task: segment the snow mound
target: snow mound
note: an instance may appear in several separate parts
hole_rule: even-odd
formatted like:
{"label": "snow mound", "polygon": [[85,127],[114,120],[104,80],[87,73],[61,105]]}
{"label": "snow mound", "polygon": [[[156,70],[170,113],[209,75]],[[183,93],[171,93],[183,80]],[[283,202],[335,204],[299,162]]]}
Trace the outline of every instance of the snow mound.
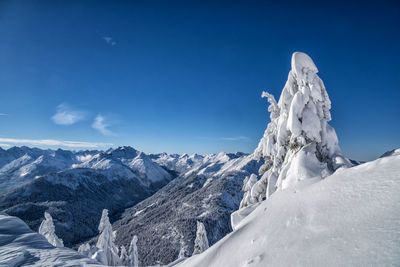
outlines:
{"label": "snow mound", "polygon": [[400,261],[400,211],[400,156],[393,156],[383,158],[351,168],[338,170],[332,175],[323,180],[315,179],[310,185],[310,180],[303,181],[288,189],[275,192],[268,200],[264,201],[249,215],[236,225],[235,231],[228,235],[204,252],[176,265],[181,267],[188,266],[272,266],[276,267],[283,266],[397,266]]}
{"label": "snow mound", "polygon": [[16,217],[10,216],[4,213],[0,213],[0,266],[101,266],[97,262],[81,255],[77,252],[68,248],[58,248],[53,246],[47,241],[45,237],[32,231],[23,221]]}

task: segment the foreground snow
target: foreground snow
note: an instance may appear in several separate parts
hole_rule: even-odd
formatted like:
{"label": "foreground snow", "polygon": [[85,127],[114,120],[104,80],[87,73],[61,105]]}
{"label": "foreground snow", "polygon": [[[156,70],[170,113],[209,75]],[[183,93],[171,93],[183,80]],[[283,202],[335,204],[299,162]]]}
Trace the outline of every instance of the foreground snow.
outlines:
{"label": "foreground snow", "polygon": [[57,248],[48,243],[45,237],[31,230],[23,221],[16,217],[10,216],[4,213],[0,213],[0,266],[75,266],[98,266],[99,264],[95,261],[81,255],[77,252],[68,248]]}
{"label": "foreground snow", "polygon": [[400,154],[383,158],[355,167],[347,169],[340,169],[330,176],[323,180],[316,179],[300,182],[295,187],[276,192],[271,198],[263,202],[249,215],[236,226],[236,230],[202,253],[177,264],[176,266],[275,266],[397,266],[400,261]]}

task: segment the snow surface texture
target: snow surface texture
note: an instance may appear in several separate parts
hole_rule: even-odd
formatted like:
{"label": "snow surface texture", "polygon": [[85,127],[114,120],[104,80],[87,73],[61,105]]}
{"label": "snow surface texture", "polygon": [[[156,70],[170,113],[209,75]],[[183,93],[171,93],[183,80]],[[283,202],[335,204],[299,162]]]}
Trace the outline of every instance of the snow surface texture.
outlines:
{"label": "snow surface texture", "polygon": [[338,170],[332,175],[323,180],[317,179],[305,180],[288,189],[275,192],[268,200],[262,202],[253,212],[237,225],[236,230],[202,253],[175,265],[180,267],[189,266],[203,266],[208,267],[217,266],[250,266],[254,267],[275,266],[398,266],[400,259],[400,156],[396,155],[383,158],[351,168]]}
{"label": "snow surface texture", "polygon": [[246,187],[246,198],[241,206],[243,207],[251,204],[256,200],[261,201],[264,197],[268,198],[277,190],[288,188],[294,185],[299,181],[311,178],[324,178],[339,168],[351,166],[351,162],[344,158],[338,145],[338,141],[335,131],[327,122],[331,120],[330,110],[331,104],[323,82],[317,75],[318,70],[311,58],[303,53],[297,52],[292,55],[292,68],[277,104],[273,95],[263,92],[262,97],[268,97],[270,117],[271,121],[268,125],[263,137],[254,153],[256,158],[264,158],[265,164],[258,170],[261,177],[257,183],[253,183],[251,189]]}
{"label": "snow surface texture", "polygon": [[73,250],[68,248],[60,248],[52,246],[43,236],[32,231],[23,221],[16,217],[10,216],[4,213],[0,213],[0,266],[5,266],[9,267],[14,266],[36,266],[40,267],[45,266],[100,266],[98,262],[85,257]]}

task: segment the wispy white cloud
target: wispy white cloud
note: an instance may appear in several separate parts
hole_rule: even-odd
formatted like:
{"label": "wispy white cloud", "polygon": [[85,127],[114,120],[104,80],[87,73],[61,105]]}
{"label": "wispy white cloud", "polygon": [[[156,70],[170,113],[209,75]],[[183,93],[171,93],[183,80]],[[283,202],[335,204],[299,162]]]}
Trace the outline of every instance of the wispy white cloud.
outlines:
{"label": "wispy white cloud", "polygon": [[24,139],[4,138],[0,138],[0,142],[2,142],[5,144],[0,144],[0,146],[10,146],[11,144],[16,145],[21,145],[44,146],[54,146],[59,147],[82,148],[94,148],[109,147],[114,145],[110,143],[98,143],[92,142],[70,141],[66,141],[50,139],[42,139],[44,140],[38,139]]}
{"label": "wispy white cloud", "polygon": [[220,138],[223,140],[230,141],[238,141],[249,140],[251,139],[245,136],[238,136],[236,137],[224,137]]}
{"label": "wispy white cloud", "polygon": [[4,113],[0,113],[0,116],[7,116],[9,114]]}
{"label": "wispy white cloud", "polygon": [[94,120],[93,125],[92,123],[92,128],[96,129],[97,130],[104,135],[108,136],[112,135],[116,135],[109,129],[108,130],[109,125],[106,121],[104,117],[101,115],[97,115]]}
{"label": "wispy white cloud", "polygon": [[112,46],[116,45],[118,43],[112,38],[114,37],[106,36],[101,37],[106,41],[106,43]]}
{"label": "wispy white cloud", "polygon": [[51,117],[54,123],[61,125],[71,125],[85,118],[85,112],[78,110],[77,110],[66,104],[61,104],[57,106],[57,109],[56,114]]}

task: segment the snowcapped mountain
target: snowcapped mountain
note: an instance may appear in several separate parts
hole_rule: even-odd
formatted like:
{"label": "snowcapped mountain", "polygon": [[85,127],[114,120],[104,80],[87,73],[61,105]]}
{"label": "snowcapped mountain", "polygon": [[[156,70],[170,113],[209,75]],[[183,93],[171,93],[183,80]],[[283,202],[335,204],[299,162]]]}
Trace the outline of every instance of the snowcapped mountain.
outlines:
{"label": "snowcapped mountain", "polygon": [[99,152],[95,151],[78,152],[76,153],[60,149],[56,150],[42,150],[37,148],[19,147],[14,147],[7,150],[0,149],[0,194],[16,188],[30,182],[37,176],[44,175],[48,173],[55,172],[67,169],[80,162],[80,159],[84,159],[88,155],[92,155]]}
{"label": "snowcapped mountain", "polygon": [[[18,187],[13,183],[14,188],[0,195],[0,209],[8,214],[20,217],[33,229],[37,230],[45,211],[50,212],[55,221],[57,235],[61,237],[67,246],[83,241],[97,234],[97,226],[102,209],[106,208],[116,217],[118,213],[151,195],[175,177],[166,171],[146,155],[129,147],[121,147],[107,152],[94,153],[88,152],[75,153],[67,151],[38,151],[43,153],[35,159],[19,165],[12,173],[29,170],[30,181],[25,181]],[[57,167],[41,169],[48,165]],[[39,170],[43,170],[43,174],[39,175]],[[25,157],[25,153],[20,159]],[[55,169],[59,171],[49,171]]]}
{"label": "snowcapped mountain", "polygon": [[40,266],[99,266],[99,263],[83,256],[76,251],[68,248],[57,248],[48,243],[45,237],[32,231],[23,221],[16,217],[10,216],[4,213],[0,213],[0,236],[2,237],[0,240],[0,266],[20,266],[25,265],[42,267]]}
{"label": "snowcapped mountain", "polygon": [[138,151],[131,147],[123,146],[106,152],[97,154],[89,158],[85,161],[79,164],[74,164],[72,168],[88,168],[98,170],[107,175],[112,179],[115,177],[140,177],[140,181],[146,186],[153,186],[157,187],[158,183],[164,185],[173,178],[168,172],[157,164],[153,162],[149,156],[142,152]]}
{"label": "snowcapped mountain", "polygon": [[151,159],[155,162],[164,167],[168,169],[176,172],[181,174],[186,172],[191,169],[192,169],[201,165],[205,157],[201,155],[197,154],[188,155],[188,154],[179,155],[177,154],[171,154],[171,155],[164,153],[160,153],[162,154],[156,154],[150,155]]}
{"label": "snowcapped mountain", "polygon": [[136,150],[130,147],[124,146],[104,152],[94,151],[85,151],[73,152],[59,149],[57,150],[43,150],[35,148],[21,147],[14,147],[7,150],[0,149],[0,193],[4,193],[18,187],[30,182],[36,177],[45,175],[54,172],[62,171],[74,168],[87,168],[101,170],[103,174],[107,175],[111,178],[113,176],[130,177],[137,176],[141,177],[141,182],[147,186],[153,186],[157,187],[157,184],[164,184],[172,179],[171,174],[154,162],[144,153]]}
{"label": "snowcapped mountain", "polygon": [[[138,236],[139,259],[143,265],[166,264],[172,262],[177,258],[180,251],[186,256],[190,256],[193,252],[197,221],[201,221],[206,227],[209,241],[212,245],[231,231],[230,222],[230,214],[238,208],[242,195],[241,188],[244,177],[258,170],[262,162],[255,161],[252,156],[241,153],[220,153],[216,155],[201,156],[197,155],[192,156],[184,155],[180,157],[172,156],[177,164],[181,162],[188,162],[192,168],[186,167],[187,171],[183,173],[150,197],[131,208],[127,209],[113,225],[113,229],[116,230],[116,244],[127,246],[134,235]],[[166,165],[171,163],[170,159],[164,154],[152,159],[161,163],[160,157]],[[174,169],[178,170],[182,165]]]}
{"label": "snowcapped mountain", "polygon": [[338,170],[332,175],[322,180],[317,179],[305,180],[288,189],[275,192],[268,200],[261,203],[246,217],[236,226],[236,230],[222,239],[203,253],[192,257],[176,265],[180,267],[191,266],[204,266],[208,267],[219,266],[370,266],[397,266],[400,261],[400,248],[398,244],[400,237],[400,214],[399,209],[400,197],[399,193],[400,187],[400,154],[383,158],[351,168]]}

